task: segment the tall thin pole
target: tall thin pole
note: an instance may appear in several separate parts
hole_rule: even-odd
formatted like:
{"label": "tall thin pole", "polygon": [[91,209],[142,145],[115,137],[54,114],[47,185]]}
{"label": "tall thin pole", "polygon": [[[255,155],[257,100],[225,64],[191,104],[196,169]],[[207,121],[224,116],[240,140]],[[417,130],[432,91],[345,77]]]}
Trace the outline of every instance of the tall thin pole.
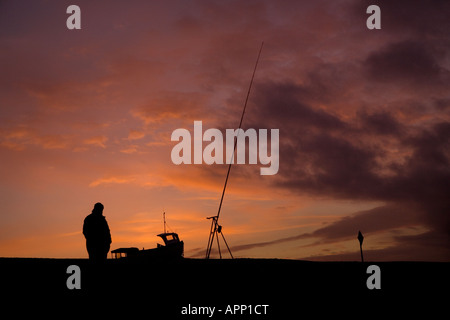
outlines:
{"label": "tall thin pole", "polygon": [[[214,230],[216,230],[218,226],[218,221],[220,214],[223,201],[231,168],[233,162],[237,144],[237,140],[238,136],[236,136],[234,142],[234,147],[232,155],[229,164],[225,181],[223,189],[216,219],[214,219]],[[238,135],[241,128],[248,101],[252,86],[256,71],[259,61],[261,53],[263,48],[264,42],[262,42],[258,54],[256,61],[251,79],[247,93],[242,114],[240,120],[238,131]],[[206,259],[209,258],[213,242],[209,240],[206,253]],[[210,237],[211,239],[211,234]]]}
{"label": "tall thin pole", "polygon": [[164,226],[164,233],[166,233],[166,222],[165,215],[165,211],[163,211]]}
{"label": "tall thin pole", "polygon": [[[259,61],[264,42],[262,42],[261,45],[257,58],[255,65],[250,83],[246,97],[242,114],[240,119],[239,128],[237,129],[241,129],[243,120],[247,105],[252,86],[254,78]],[[229,176],[235,153],[237,144],[237,135],[234,141],[234,147],[231,159],[229,165],[224,186],[219,206],[218,211],[216,222],[217,223],[220,214],[224,196]],[[238,130],[239,134],[240,130]]]}

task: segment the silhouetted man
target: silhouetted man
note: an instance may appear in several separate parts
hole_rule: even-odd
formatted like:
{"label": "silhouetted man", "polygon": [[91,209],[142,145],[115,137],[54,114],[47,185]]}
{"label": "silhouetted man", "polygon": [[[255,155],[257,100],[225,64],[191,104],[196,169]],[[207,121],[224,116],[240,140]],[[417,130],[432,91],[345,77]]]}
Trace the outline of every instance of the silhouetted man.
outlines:
{"label": "silhouetted man", "polygon": [[107,255],[109,251],[111,242],[111,236],[109,227],[107,222],[104,216],[102,215],[104,207],[101,203],[96,203],[93,209],[91,214],[87,216],[84,220],[83,229],[83,233],[86,239],[86,245],[90,260],[95,261],[102,261],[107,259]]}

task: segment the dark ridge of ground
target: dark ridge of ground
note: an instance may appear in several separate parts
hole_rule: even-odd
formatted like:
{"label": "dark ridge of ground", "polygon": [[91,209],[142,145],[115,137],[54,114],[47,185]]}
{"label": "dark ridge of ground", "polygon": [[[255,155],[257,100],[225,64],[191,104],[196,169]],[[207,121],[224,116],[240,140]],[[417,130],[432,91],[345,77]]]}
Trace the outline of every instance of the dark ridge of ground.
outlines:
{"label": "dark ridge of ground", "polygon": [[[57,307],[68,309],[69,314],[99,311],[113,314],[142,315],[144,319],[158,318],[162,315],[169,319],[300,319],[309,314],[322,319],[326,316],[346,316],[353,318],[377,315],[383,316],[396,314],[403,317],[408,314],[415,314],[418,310],[425,311],[430,316],[444,307],[448,297],[450,263],[420,262],[317,262],[276,259],[250,259],[216,260],[184,259],[171,261],[119,260],[109,260],[100,265],[94,265],[86,259],[56,259],[0,258],[1,289],[4,305],[8,306],[8,299],[12,303],[23,302],[25,306],[32,306],[50,311]],[[66,273],[70,264],[80,267],[81,290],[68,289],[66,283],[71,274]],[[371,275],[366,272],[369,265],[377,265],[380,269],[380,279],[381,289],[368,289],[366,282]],[[184,315],[182,311],[189,306],[194,307],[216,307],[216,312],[211,318],[208,314]],[[237,305],[251,306],[244,310],[224,314],[228,307]],[[18,313],[35,310],[29,307],[15,309]],[[263,308],[256,305],[268,305],[266,314],[260,314]]]}

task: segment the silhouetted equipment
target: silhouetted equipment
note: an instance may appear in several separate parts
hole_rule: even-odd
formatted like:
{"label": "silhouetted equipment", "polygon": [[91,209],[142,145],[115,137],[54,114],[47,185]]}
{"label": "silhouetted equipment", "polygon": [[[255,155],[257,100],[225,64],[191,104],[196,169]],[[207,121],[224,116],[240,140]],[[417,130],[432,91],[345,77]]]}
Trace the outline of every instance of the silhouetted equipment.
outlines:
{"label": "silhouetted equipment", "polygon": [[156,248],[148,249],[144,249],[140,250],[136,247],[120,248],[111,251],[112,258],[136,258],[159,259],[171,259],[182,258],[184,254],[184,242],[180,240],[178,234],[173,232],[170,233],[166,232],[166,227],[165,212],[163,213],[164,219],[164,233],[156,235],[164,241],[164,245],[158,243]]}
{"label": "silhouetted equipment", "polygon": [[[213,218],[210,233],[206,251],[205,259],[209,259],[211,252],[212,247],[214,238],[216,233],[221,233],[230,254],[233,259],[233,257],[229,248],[222,233],[217,231],[220,229],[220,232],[222,227],[218,225],[218,221],[220,214],[225,192],[231,168],[236,150],[237,142],[237,135],[234,141],[234,147],[229,164],[227,173],[226,178],[223,189],[217,215],[216,216],[207,218],[208,219]],[[252,86],[257,67],[258,65],[264,42],[262,42],[258,54],[249,86],[246,97],[238,129],[239,129],[241,129],[243,120]],[[221,258],[219,242],[217,236],[217,241],[220,257]],[[239,134],[240,130],[238,130]]]}
{"label": "silhouetted equipment", "polygon": [[361,257],[361,261],[364,262],[362,247],[362,242],[363,244],[364,237],[361,232],[360,230],[358,233],[358,237],[357,237],[359,241],[360,245],[360,251]]}
{"label": "silhouetted equipment", "polygon": [[[210,234],[210,238],[207,243],[213,243],[214,241],[214,237],[216,237],[217,244],[218,248],[218,252],[221,259],[222,257],[219,241],[219,234],[221,234],[224,242],[230,255],[232,259],[234,258],[228,245],[224,235],[223,236],[222,230],[222,226],[217,223],[218,216],[214,216],[210,217],[207,217],[207,219],[212,219]],[[207,258],[209,258],[210,252],[211,251],[207,252]],[[210,251],[212,246],[209,247]]]}

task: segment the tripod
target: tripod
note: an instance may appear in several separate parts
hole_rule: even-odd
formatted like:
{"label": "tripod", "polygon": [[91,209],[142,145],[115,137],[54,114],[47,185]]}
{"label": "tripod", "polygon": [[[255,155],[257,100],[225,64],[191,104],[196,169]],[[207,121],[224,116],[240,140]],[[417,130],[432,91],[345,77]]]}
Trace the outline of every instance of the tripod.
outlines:
{"label": "tripod", "polygon": [[218,216],[214,216],[210,217],[207,217],[207,219],[212,219],[211,227],[210,232],[207,248],[205,259],[209,259],[211,252],[212,246],[214,241],[214,237],[216,237],[220,259],[222,259],[222,256],[219,241],[219,234],[221,234],[224,242],[232,259],[234,258],[228,245],[224,235],[223,236],[222,230],[222,226],[218,224]]}

